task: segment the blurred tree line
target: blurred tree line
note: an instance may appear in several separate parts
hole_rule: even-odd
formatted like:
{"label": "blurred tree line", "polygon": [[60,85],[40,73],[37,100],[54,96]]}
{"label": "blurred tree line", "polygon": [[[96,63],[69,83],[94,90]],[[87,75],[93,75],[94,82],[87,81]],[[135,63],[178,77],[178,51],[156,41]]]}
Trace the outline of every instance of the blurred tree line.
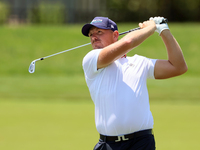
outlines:
{"label": "blurred tree line", "polygon": [[117,22],[130,22],[137,21],[135,22],[146,20],[152,16],[163,16],[167,18],[171,21],[200,21],[200,0],[175,0],[177,1],[169,0],[53,0],[55,1],[49,0],[0,0],[0,24],[6,23],[13,16],[20,20],[21,18],[25,20],[25,22],[35,23],[56,24],[72,23],[83,22],[91,21],[95,16],[107,16],[113,20]]}
{"label": "blurred tree line", "polygon": [[108,14],[110,14],[115,20],[122,21],[120,20],[127,21],[132,21],[145,20],[150,16],[163,16],[167,18],[171,21],[200,21],[200,0],[109,0],[107,4],[108,10]]}

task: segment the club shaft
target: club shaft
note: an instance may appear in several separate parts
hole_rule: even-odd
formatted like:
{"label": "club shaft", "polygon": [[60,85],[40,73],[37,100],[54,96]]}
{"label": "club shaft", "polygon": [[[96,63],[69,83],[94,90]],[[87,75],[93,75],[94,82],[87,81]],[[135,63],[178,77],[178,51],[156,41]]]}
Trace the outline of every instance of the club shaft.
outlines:
{"label": "club shaft", "polygon": [[45,57],[40,58],[40,60],[42,60],[56,55],[67,52],[72,50],[86,46],[92,43],[86,43],[88,44],[84,44],[70,49],[59,52]]}
{"label": "club shaft", "polygon": [[[84,44],[73,48],[62,51],[51,55],[47,56],[37,59],[36,60],[36,61],[41,60],[43,60],[50,57],[60,54],[73,50],[79,48],[92,44],[90,43],[86,43],[88,44]],[[120,33],[119,35],[123,35],[133,31],[141,29],[140,28],[139,26],[138,28],[132,29],[131,30]]]}
{"label": "club shaft", "polygon": [[[53,56],[67,52],[72,50],[86,46],[92,44],[90,43],[86,43],[88,44],[84,44],[73,48],[62,51],[51,55],[40,58],[33,61],[31,63],[29,67],[29,71],[30,73],[34,73],[35,71],[35,65],[36,61],[44,60],[45,59]],[[137,28],[135,28],[121,33],[118,35],[123,35],[131,32],[136,30],[140,30],[142,28],[139,27]],[[164,18],[162,22],[159,24],[166,23],[168,22],[168,20]]]}
{"label": "club shaft", "polygon": [[[60,54],[73,50],[79,48],[92,44],[90,43],[86,43],[88,44],[84,44],[73,48],[62,51],[51,55],[40,58],[35,60],[35,61],[42,60],[43,60],[50,57]],[[139,30],[142,28],[138,27],[133,29],[120,33],[119,35],[123,35],[129,33],[133,31]],[[169,22],[168,21],[165,17],[162,22],[159,24],[165,23]]]}
{"label": "club shaft", "polygon": [[132,29],[121,33],[118,35],[123,35],[129,33],[133,31],[140,30],[142,28],[139,27],[134,29]]}
{"label": "club shaft", "polygon": [[[118,35],[121,35],[126,34],[133,31],[140,30],[142,28],[139,27],[134,29],[133,29],[123,32]],[[168,21],[165,17],[160,24],[167,23]]]}

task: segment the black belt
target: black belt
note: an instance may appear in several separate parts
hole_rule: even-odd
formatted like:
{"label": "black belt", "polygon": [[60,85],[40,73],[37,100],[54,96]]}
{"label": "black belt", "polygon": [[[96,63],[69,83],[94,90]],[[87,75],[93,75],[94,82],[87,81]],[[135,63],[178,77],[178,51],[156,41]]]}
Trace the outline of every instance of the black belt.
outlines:
{"label": "black belt", "polygon": [[115,142],[124,141],[135,138],[145,135],[150,134],[152,134],[152,129],[146,129],[148,130],[144,130],[132,133],[131,134],[127,134],[122,136],[105,136],[100,134],[100,139],[102,139],[104,141],[111,141]]}

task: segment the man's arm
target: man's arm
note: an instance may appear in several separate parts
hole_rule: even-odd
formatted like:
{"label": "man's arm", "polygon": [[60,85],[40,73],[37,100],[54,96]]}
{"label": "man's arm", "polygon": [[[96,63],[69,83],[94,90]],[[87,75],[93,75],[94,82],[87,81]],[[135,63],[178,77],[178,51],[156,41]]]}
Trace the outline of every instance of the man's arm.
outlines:
{"label": "man's arm", "polygon": [[157,60],[155,66],[154,71],[154,75],[156,79],[164,79],[180,75],[186,72],[188,68],[187,67],[182,51],[178,43],[171,33],[170,30],[165,30],[161,32],[160,36],[161,36],[164,43],[167,49],[168,56],[168,60]]}
{"label": "man's arm", "polygon": [[136,47],[141,44],[141,43],[155,32],[156,26],[154,21],[147,21],[145,22],[140,24],[140,28],[142,26],[143,29],[132,32],[128,34],[118,41],[106,47],[100,52],[97,63],[97,67],[98,69],[103,68],[109,65],[113,62],[121,57],[127,53],[135,47]]}

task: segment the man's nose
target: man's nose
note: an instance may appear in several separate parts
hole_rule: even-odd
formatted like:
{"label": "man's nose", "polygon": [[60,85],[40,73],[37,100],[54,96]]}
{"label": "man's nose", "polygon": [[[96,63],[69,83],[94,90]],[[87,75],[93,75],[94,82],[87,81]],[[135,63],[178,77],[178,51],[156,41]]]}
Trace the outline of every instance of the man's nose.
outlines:
{"label": "man's nose", "polygon": [[91,39],[93,40],[97,40],[98,39],[97,34],[92,34]]}

